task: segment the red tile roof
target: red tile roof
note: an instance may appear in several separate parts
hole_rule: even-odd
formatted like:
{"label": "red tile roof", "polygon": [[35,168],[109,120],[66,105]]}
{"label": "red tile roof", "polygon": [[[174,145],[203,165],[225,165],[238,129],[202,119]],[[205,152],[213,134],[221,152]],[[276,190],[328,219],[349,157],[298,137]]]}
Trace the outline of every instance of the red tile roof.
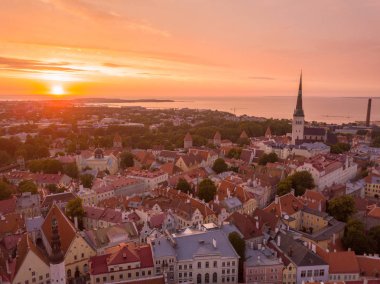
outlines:
{"label": "red tile roof", "polygon": [[3,200],[0,201],[0,213],[3,215],[9,214],[10,213],[14,213],[16,208],[16,204],[17,198],[14,196],[11,197],[11,198]]}
{"label": "red tile roof", "polygon": [[58,231],[61,237],[61,245],[63,253],[66,254],[72,242],[76,236],[76,230],[74,226],[71,222],[55,203],[53,204],[48,213],[41,227],[42,232],[46,238],[49,243],[51,242],[52,234],[52,223],[53,217],[57,219]]}
{"label": "red tile roof", "polygon": [[108,266],[123,264],[127,263],[140,262],[140,268],[148,268],[154,266],[152,252],[150,245],[136,245],[133,243],[122,243],[115,247],[108,249],[104,255],[96,256],[90,258],[90,265],[91,269],[90,274],[94,275],[106,273],[108,272]]}

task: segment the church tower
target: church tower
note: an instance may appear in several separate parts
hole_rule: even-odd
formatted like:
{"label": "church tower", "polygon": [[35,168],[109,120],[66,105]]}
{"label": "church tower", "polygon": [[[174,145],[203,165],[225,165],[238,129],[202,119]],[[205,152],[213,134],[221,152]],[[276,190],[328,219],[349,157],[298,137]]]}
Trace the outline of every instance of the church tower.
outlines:
{"label": "church tower", "polygon": [[302,103],[302,73],[301,71],[299,86],[297,101],[297,103],[296,107],[294,111],[292,125],[292,144],[295,145],[297,140],[303,140],[304,138],[304,113]]}
{"label": "church tower", "polygon": [[52,220],[52,231],[51,244],[52,252],[50,256],[49,255],[50,269],[50,283],[63,284],[67,283],[66,282],[65,270],[64,257],[63,253],[61,249],[61,245],[60,238],[58,230],[58,226],[57,221],[55,217],[53,217]]}

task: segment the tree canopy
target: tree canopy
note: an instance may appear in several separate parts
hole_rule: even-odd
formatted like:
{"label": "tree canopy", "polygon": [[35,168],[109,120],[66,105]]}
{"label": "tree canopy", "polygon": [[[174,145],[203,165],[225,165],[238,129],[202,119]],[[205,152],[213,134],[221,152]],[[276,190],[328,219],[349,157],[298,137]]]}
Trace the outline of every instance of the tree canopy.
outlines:
{"label": "tree canopy", "polygon": [[191,193],[193,191],[189,183],[183,178],[179,178],[178,183],[177,181],[176,189],[181,191],[182,192],[187,193]]}
{"label": "tree canopy", "polygon": [[310,173],[306,171],[298,171],[300,172],[296,172],[292,175],[290,175],[283,180],[278,184],[277,190],[277,194],[280,195],[280,196],[290,192],[293,188],[295,192],[295,196],[298,196],[303,195],[306,190],[307,189],[311,189],[315,187],[314,179]]}
{"label": "tree canopy", "polygon": [[10,198],[12,194],[12,192],[11,188],[9,184],[1,180],[0,181],[0,200],[2,200]]}
{"label": "tree canopy", "polygon": [[33,181],[29,180],[24,180],[20,182],[18,186],[19,191],[23,193],[26,192],[32,192],[30,193],[34,194],[38,193],[38,188],[36,184]]}
{"label": "tree canopy", "polygon": [[328,207],[327,209],[328,213],[338,220],[343,222],[347,222],[347,221],[355,212],[355,202],[352,196],[346,195],[342,195],[344,196],[340,196],[333,199],[328,202]]}
{"label": "tree canopy", "polygon": [[134,165],[134,157],[132,153],[128,152],[123,152],[120,157],[120,167],[123,169],[125,169],[129,167],[133,167]]}
{"label": "tree canopy", "polygon": [[66,209],[66,214],[73,222],[76,216],[77,217],[79,226],[82,227],[83,225],[83,217],[85,216],[85,212],[83,206],[81,198],[78,197],[78,198],[70,200],[67,204]]}
{"label": "tree canopy", "polygon": [[205,200],[205,202],[209,202],[214,199],[217,189],[213,181],[207,178],[200,182],[198,190],[198,196],[201,200]]}
{"label": "tree canopy", "polygon": [[217,159],[216,159],[213,165],[212,169],[218,174],[224,172],[228,170],[228,166],[225,162],[224,159],[220,158],[219,158]]}
{"label": "tree canopy", "polygon": [[350,144],[344,143],[337,143],[333,145],[330,148],[330,152],[332,153],[339,154],[349,151],[351,147]]}
{"label": "tree canopy", "polygon": [[258,163],[260,165],[266,165],[269,161],[269,163],[273,163],[278,161],[278,157],[276,153],[272,152],[273,153],[265,154],[265,153],[259,158]]}
{"label": "tree canopy", "polygon": [[364,224],[358,220],[352,219],[347,222],[344,232],[344,235],[342,239],[342,242],[346,249],[351,248],[356,254],[371,253],[376,245],[374,240],[366,235]]}
{"label": "tree canopy", "polygon": [[89,174],[84,174],[80,176],[80,180],[82,185],[84,185],[82,186],[86,188],[90,188],[92,187],[94,178],[93,175]]}

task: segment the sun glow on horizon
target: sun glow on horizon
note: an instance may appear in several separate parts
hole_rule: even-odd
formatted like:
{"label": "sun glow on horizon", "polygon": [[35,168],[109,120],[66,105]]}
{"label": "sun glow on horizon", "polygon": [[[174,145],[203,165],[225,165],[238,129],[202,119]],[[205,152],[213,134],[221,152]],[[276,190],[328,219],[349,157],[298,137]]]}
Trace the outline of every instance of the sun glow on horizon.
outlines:
{"label": "sun glow on horizon", "polygon": [[60,96],[65,94],[65,91],[63,86],[59,84],[56,84],[51,86],[51,94],[56,96]]}

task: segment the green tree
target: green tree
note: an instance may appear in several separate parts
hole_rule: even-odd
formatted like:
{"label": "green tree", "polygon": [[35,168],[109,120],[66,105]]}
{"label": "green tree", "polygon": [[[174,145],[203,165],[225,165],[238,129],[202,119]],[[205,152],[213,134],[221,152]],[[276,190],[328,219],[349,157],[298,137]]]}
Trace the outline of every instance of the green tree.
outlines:
{"label": "green tree", "polygon": [[133,167],[134,165],[134,157],[132,153],[128,152],[123,152],[120,157],[120,165],[122,169],[125,169],[129,167]]}
{"label": "green tree", "polygon": [[205,202],[208,202],[214,199],[217,189],[213,181],[207,178],[200,182],[198,190],[198,196],[201,200],[205,200]]}
{"label": "green tree", "polygon": [[60,188],[58,187],[54,184],[50,184],[45,187],[49,190],[50,193],[61,193],[65,191],[65,188]]}
{"label": "green tree", "polygon": [[63,172],[68,176],[74,179],[78,178],[79,172],[76,163],[72,163],[65,165],[63,168]]}
{"label": "green tree", "polygon": [[375,246],[374,248],[375,252],[379,254],[380,252],[380,225],[373,227],[369,230],[369,232],[368,236],[372,239]]}
{"label": "green tree", "polygon": [[349,151],[351,147],[349,144],[345,143],[337,143],[333,145],[330,148],[330,152],[332,153],[339,154]]}
{"label": "green tree", "polygon": [[233,158],[238,159],[240,158],[241,152],[242,150],[239,148],[232,148],[232,150],[231,148],[227,154],[228,159],[229,158]]}
{"label": "green tree", "polygon": [[176,189],[181,191],[182,192],[187,193],[191,193],[192,191],[192,189],[189,183],[183,178],[179,178],[178,183],[177,181]]}
{"label": "green tree", "polygon": [[290,176],[292,181],[292,186],[295,190],[295,196],[298,196],[303,195],[306,190],[307,189],[311,189],[315,187],[314,179],[310,173],[306,171],[299,171]]}
{"label": "green tree", "polygon": [[214,163],[212,168],[217,174],[227,171],[228,167],[229,166],[225,163],[224,159],[220,158],[219,158],[217,159],[216,159]]}
{"label": "green tree", "polygon": [[29,180],[24,180],[20,182],[18,186],[19,191],[23,193],[26,192],[31,192],[33,194],[37,194],[38,192],[38,188],[36,184],[33,181]]}
{"label": "green tree", "polygon": [[342,239],[342,242],[346,249],[351,248],[356,254],[371,253],[375,245],[372,239],[367,236],[365,230],[364,224],[358,220],[352,219],[347,222],[344,232],[344,235]]}
{"label": "green tree", "polygon": [[12,192],[11,188],[9,184],[5,182],[0,180],[0,200],[2,200],[10,198],[12,194]]}
{"label": "green tree", "polygon": [[277,194],[280,196],[284,195],[290,192],[291,192],[292,186],[292,182],[291,178],[285,178],[284,180],[280,181],[278,185],[277,186]]}
{"label": "green tree", "polygon": [[84,174],[80,176],[80,180],[82,185],[84,185],[82,186],[86,188],[90,188],[92,187],[94,178],[93,175],[89,174]]}
{"label": "green tree", "polygon": [[287,177],[278,184],[277,189],[277,194],[281,196],[291,191],[293,188],[295,192],[295,196],[298,196],[303,195],[306,190],[307,189],[311,189],[315,187],[314,181],[313,178],[309,172],[305,171],[295,172],[294,174]]}
{"label": "green tree", "polygon": [[78,196],[78,198],[70,200],[67,204],[66,209],[66,214],[73,222],[75,219],[77,216],[79,228],[82,229],[83,227],[83,217],[85,216],[85,212],[83,206],[82,201]]}
{"label": "green tree", "polygon": [[231,232],[228,236],[228,238],[231,244],[235,250],[238,255],[240,256],[239,263],[239,271],[238,275],[239,279],[238,278],[240,284],[241,283],[243,282],[243,272],[244,262],[246,257],[245,253],[246,249],[246,245],[244,239],[243,240],[237,232]]}
{"label": "green tree", "polygon": [[273,163],[278,161],[278,157],[276,153],[271,153],[267,154],[264,154],[259,158],[258,163],[260,165],[266,165],[269,161],[269,163]]}
{"label": "green tree", "polygon": [[344,196],[340,196],[333,199],[328,202],[328,207],[327,209],[328,213],[338,220],[343,222],[347,222],[347,221],[355,212],[355,202],[353,197],[348,195],[342,195]]}

